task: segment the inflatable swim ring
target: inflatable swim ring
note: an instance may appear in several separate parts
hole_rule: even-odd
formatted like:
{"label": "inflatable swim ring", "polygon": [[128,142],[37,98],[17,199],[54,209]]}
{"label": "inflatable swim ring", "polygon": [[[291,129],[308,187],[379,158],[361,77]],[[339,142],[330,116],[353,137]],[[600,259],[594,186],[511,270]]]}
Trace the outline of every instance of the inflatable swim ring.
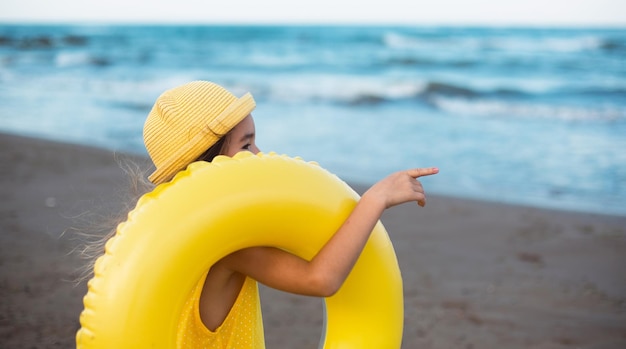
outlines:
{"label": "inflatable swim ring", "polygon": [[[253,246],[275,246],[310,260],[350,214],[359,197],[346,183],[316,164],[283,155],[241,152],[233,158],[218,157],[212,163],[196,162],[180,173],[171,182],[160,185],[140,199],[125,221],[118,226],[117,234],[107,242],[105,254],[96,261],[93,278],[89,282],[80,319],[81,327],[76,336],[77,348],[107,349],[142,348],[176,348],[177,323],[188,295],[205,271],[223,257],[237,250]],[[403,304],[402,281],[394,249],[382,224],[378,222],[356,265],[339,291],[325,300],[325,325],[320,344],[324,348],[397,348],[401,346],[403,326]]]}

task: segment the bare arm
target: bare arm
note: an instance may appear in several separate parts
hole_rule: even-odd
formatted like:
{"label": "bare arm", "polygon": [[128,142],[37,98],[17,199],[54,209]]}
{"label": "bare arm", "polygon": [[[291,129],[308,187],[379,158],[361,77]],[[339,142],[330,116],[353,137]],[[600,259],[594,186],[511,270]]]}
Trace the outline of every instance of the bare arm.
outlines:
{"label": "bare arm", "polygon": [[268,247],[254,247],[235,252],[220,261],[220,265],[233,271],[249,276],[270,287],[293,293],[318,296],[329,296],[338,291],[352,269],[364,247],[374,227],[385,209],[406,202],[415,201],[421,206],[425,206],[425,195],[421,184],[417,178],[438,173],[436,167],[426,169],[415,169],[394,173],[374,185],[366,192],[343,224],[312,260],[308,261],[279,249]]}

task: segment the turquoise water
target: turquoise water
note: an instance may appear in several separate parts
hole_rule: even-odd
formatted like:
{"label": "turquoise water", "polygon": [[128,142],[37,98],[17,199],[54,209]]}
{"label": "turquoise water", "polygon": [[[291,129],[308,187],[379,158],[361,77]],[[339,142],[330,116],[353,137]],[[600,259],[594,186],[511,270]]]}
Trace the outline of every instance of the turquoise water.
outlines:
{"label": "turquoise water", "polygon": [[346,180],[371,183],[392,171],[412,167],[439,166],[440,175],[423,179],[427,192],[543,207],[626,215],[626,29],[483,28],[407,27],[205,26],[40,26],[0,25],[0,131],[91,145],[115,150],[144,153],[141,137],[142,124],[155,98],[164,90],[190,80],[205,79],[220,83],[239,95],[250,90],[257,101],[256,119],[259,145],[264,151],[275,151],[314,160]]}

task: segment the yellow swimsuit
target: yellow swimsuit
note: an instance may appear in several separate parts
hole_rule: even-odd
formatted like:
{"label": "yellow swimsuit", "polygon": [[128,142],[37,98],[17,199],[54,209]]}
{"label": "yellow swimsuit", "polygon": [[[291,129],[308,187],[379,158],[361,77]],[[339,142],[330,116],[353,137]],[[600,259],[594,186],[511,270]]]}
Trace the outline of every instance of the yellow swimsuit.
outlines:
{"label": "yellow swimsuit", "polygon": [[206,277],[206,273],[193,291],[192,295],[185,305],[178,328],[178,348],[198,348],[211,349],[218,348],[222,349],[239,348],[243,349],[250,348],[257,349],[265,347],[262,317],[257,282],[250,278],[246,278],[241,290],[231,310],[222,325],[214,332],[205,327],[201,320],[199,310],[199,300]]}

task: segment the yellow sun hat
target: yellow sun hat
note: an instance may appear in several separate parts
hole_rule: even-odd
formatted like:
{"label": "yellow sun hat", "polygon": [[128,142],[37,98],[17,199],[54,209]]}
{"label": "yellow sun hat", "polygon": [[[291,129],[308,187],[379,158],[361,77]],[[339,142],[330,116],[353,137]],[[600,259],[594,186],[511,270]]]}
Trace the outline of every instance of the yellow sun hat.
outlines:
{"label": "yellow sun hat", "polygon": [[194,81],[166,91],[158,97],[144,124],[143,137],[147,151],[157,169],[147,178],[156,185],[169,180],[178,172],[195,160],[244,119],[257,106],[250,92],[238,98],[223,87],[209,81]]}

